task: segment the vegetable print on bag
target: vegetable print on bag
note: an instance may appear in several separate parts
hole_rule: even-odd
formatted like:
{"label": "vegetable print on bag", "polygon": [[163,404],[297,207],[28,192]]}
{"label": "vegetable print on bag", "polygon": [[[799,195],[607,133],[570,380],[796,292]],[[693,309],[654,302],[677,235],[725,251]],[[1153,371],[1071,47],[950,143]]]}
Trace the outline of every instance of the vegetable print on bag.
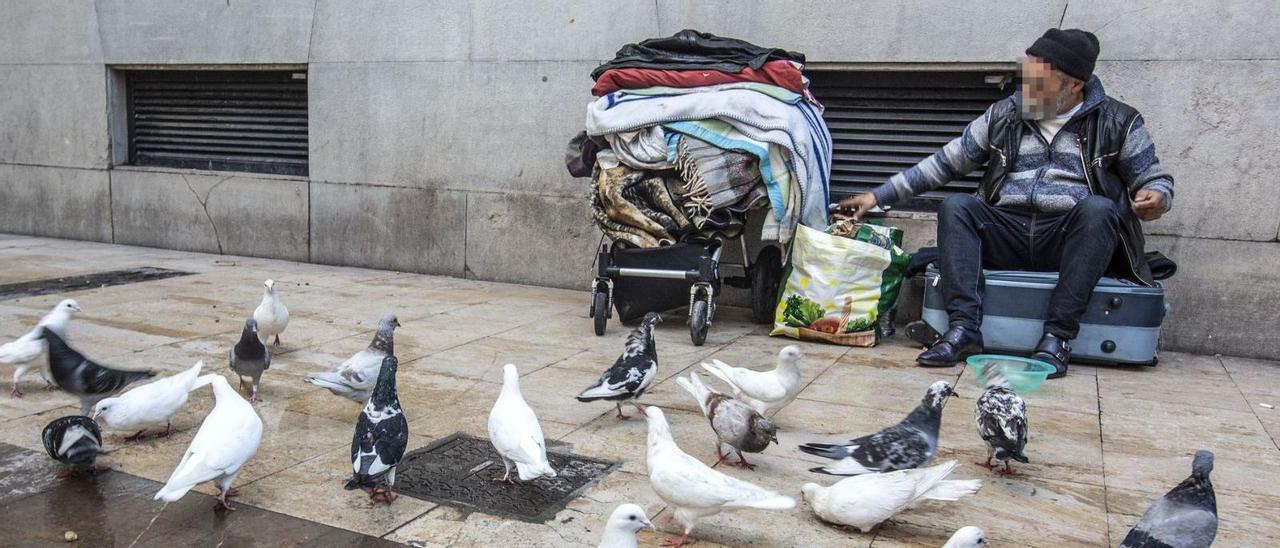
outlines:
{"label": "vegetable print on bag", "polygon": [[852,346],[874,346],[878,340],[877,319],[894,304],[902,281],[902,272],[910,256],[900,249],[901,229],[863,224],[836,223],[829,229],[833,234],[802,226],[798,227],[791,253],[791,259],[779,300],[772,335]]}

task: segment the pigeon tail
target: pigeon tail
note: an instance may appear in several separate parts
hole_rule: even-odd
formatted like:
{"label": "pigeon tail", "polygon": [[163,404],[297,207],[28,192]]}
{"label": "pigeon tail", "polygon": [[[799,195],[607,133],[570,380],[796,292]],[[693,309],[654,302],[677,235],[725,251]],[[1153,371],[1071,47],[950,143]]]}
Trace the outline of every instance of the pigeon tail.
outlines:
{"label": "pigeon tail", "polygon": [[528,464],[517,462],[515,464],[517,469],[518,475],[521,481],[530,481],[541,477],[552,478],[558,477],[556,471],[551,467],[549,462],[533,464]]}
{"label": "pigeon tail", "polygon": [[1023,463],[1030,463],[1029,459],[1019,451],[1013,451],[1003,448],[996,448],[994,452],[994,456],[997,460],[1006,461],[1011,459]]}
{"label": "pigeon tail", "polygon": [[770,493],[766,497],[754,500],[746,501],[732,501],[725,504],[726,508],[749,508],[765,510],[778,510],[780,511],[793,509],[796,505],[796,501],[791,497]]}
{"label": "pigeon tail", "polygon": [[834,460],[844,459],[851,454],[850,449],[842,445],[819,443],[807,443],[799,445],[799,448],[802,452],[817,456]]}
{"label": "pigeon tail", "polygon": [[676,383],[683,388],[694,397],[704,415],[708,415],[707,403],[709,396],[713,393],[711,389],[706,386],[696,372],[690,371],[688,378],[681,377],[677,377]]}
{"label": "pigeon tail", "polygon": [[333,372],[321,372],[319,373],[310,373],[304,381],[317,386],[336,392],[341,392],[346,393],[351,391],[350,387],[344,385],[341,381],[341,374]]}
{"label": "pigeon tail", "polygon": [[603,399],[616,398],[620,395],[618,391],[610,388],[607,384],[602,384],[590,387],[582,391],[576,398],[580,402],[586,403]]}
{"label": "pigeon tail", "polygon": [[130,384],[136,381],[151,378],[157,374],[153,371],[148,370],[146,371],[130,371],[118,370],[122,377],[123,381],[120,386]]}
{"label": "pigeon tail", "polygon": [[701,367],[730,386],[735,392],[735,394],[741,392],[737,385],[732,379],[726,368],[733,367],[721,361],[713,359],[711,364],[705,362],[701,363]]}
{"label": "pigeon tail", "polygon": [[982,484],[981,480],[973,479],[975,480],[946,480],[938,483],[923,494],[922,498],[933,500],[952,501],[977,493]]}
{"label": "pigeon tail", "polygon": [[174,502],[182,498],[195,485],[175,486],[165,485],[162,489],[157,492],[153,499],[154,500],[163,500],[167,502]]}

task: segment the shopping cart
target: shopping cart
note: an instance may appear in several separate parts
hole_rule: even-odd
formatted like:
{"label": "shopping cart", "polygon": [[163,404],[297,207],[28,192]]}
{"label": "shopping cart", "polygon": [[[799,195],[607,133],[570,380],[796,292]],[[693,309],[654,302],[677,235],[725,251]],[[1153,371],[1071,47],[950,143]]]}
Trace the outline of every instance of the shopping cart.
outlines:
{"label": "shopping cart", "polygon": [[[778,286],[782,277],[782,252],[777,242],[765,242],[752,261],[744,236],[740,234],[729,240],[715,239],[682,243],[656,248],[634,248],[623,242],[602,243],[596,262],[596,276],[592,284],[592,301],[590,313],[597,337],[605,333],[608,321],[616,310],[621,321],[626,322],[642,317],[646,312],[661,311],[687,306],[690,335],[694,345],[702,346],[715,316],[716,298],[723,284],[738,288],[749,288],[753,321],[757,323],[771,323],[774,319]],[[720,260],[726,243],[736,239],[742,250],[743,263],[725,263]],[[742,269],[742,276],[721,277],[722,265]]]}

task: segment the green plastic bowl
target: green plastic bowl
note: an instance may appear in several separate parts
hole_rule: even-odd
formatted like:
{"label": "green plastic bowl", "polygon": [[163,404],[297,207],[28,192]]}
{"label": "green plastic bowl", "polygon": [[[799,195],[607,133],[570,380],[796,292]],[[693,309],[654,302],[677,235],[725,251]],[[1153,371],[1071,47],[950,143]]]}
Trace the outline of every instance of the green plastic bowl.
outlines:
{"label": "green plastic bowl", "polygon": [[998,371],[1002,374],[1014,391],[1020,394],[1025,394],[1035,391],[1055,369],[1052,365],[1043,361],[1014,356],[990,354],[979,354],[967,358],[966,362],[974,371],[975,382],[981,387],[986,387],[988,376],[992,371]]}

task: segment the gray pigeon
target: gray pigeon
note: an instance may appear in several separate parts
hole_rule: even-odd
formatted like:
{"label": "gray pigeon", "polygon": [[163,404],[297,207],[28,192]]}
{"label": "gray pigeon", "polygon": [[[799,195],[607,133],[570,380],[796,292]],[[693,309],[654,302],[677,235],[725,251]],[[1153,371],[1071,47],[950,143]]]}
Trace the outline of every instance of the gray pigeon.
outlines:
{"label": "gray pigeon", "polygon": [[1004,461],[1005,467],[1000,473],[1004,475],[1014,474],[1009,461],[1014,460],[1024,463],[1030,462],[1023,452],[1028,439],[1028,422],[1026,406],[1024,400],[1014,392],[1003,375],[997,373],[990,376],[987,387],[975,404],[975,419],[978,431],[988,448],[988,455],[985,463],[976,463],[990,470],[997,468],[991,463],[992,457]]}
{"label": "gray pigeon", "polygon": [[625,419],[629,418],[621,412],[621,402],[637,400],[652,383],[656,377],[658,365],[654,334],[655,326],[663,320],[658,313],[650,312],[645,315],[639,325],[627,338],[623,352],[609,369],[603,372],[596,383],[579,394],[576,400],[583,402],[602,400],[615,402],[617,419]]}
{"label": "gray pigeon", "polygon": [[814,472],[846,476],[917,468],[929,463],[936,456],[942,408],[946,398],[955,394],[952,386],[944,381],[933,382],[919,405],[901,422],[877,433],[851,440],[846,444],[806,443],[799,447],[803,452],[839,461],[831,465],[810,469]]}
{"label": "gray pigeon", "polygon": [[113,395],[132,382],[154,376],[153,371],[132,371],[112,369],[91,361],[71,347],[54,331],[46,327],[42,329],[41,336],[47,343],[49,368],[55,383],[64,390],[79,397],[81,401],[81,414],[86,416],[97,402]]}
{"label": "gray pigeon", "polygon": [[721,452],[721,443],[732,446],[740,459],[735,465],[754,470],[755,466],[745,460],[743,452],[759,453],[765,450],[771,442],[777,444],[776,425],[745,402],[715,391],[707,386],[695,372],[690,372],[688,378],[679,377],[675,381],[697,400],[701,410],[708,419],[718,439],[716,446],[718,459],[717,464],[724,463],[729,455]]}
{"label": "gray pigeon", "polygon": [[1121,548],[1206,548],[1211,546],[1216,535],[1218,520],[1215,494],[1209,475],[1213,468],[1214,453],[1203,449],[1196,452],[1192,465],[1192,472],[1190,476],[1152,505],[1120,544]]}
{"label": "gray pigeon", "polygon": [[309,374],[305,382],[328,389],[332,393],[364,404],[370,398],[375,387],[383,361],[387,356],[394,356],[394,329],[401,326],[394,314],[387,314],[381,318],[378,329],[370,345],[330,371]]}
{"label": "gray pigeon", "polygon": [[230,368],[241,378],[239,387],[242,391],[245,385],[244,376],[252,377],[251,392],[248,400],[251,404],[258,402],[258,391],[261,377],[264,371],[269,369],[271,358],[266,345],[258,338],[258,329],[256,320],[250,319],[245,322],[240,340],[229,352]]}
{"label": "gray pigeon", "polygon": [[67,477],[79,470],[88,470],[92,475],[107,468],[95,466],[95,459],[104,451],[100,429],[92,419],[81,415],[74,415],[56,419],[48,424],[42,432],[42,442],[49,456],[68,466],[56,474],[61,478]]}

